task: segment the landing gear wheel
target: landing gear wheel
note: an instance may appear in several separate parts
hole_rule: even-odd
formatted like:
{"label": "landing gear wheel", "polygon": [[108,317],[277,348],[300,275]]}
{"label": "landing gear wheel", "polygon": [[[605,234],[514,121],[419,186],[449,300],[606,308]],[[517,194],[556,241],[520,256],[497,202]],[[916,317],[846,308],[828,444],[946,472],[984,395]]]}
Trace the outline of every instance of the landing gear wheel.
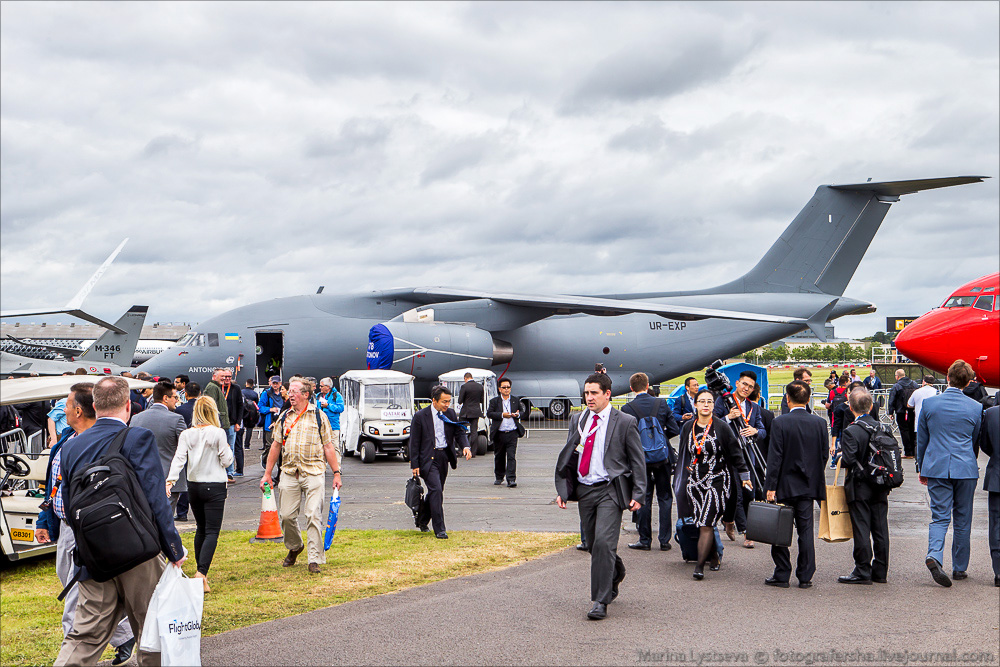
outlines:
{"label": "landing gear wheel", "polygon": [[562,399],[554,399],[549,404],[547,411],[548,418],[554,420],[564,420],[568,418],[570,410],[570,404],[568,400]]}
{"label": "landing gear wheel", "polygon": [[371,463],[375,461],[376,455],[376,448],[374,443],[367,440],[361,443],[360,454],[360,458],[363,463]]}
{"label": "landing gear wheel", "polygon": [[526,399],[520,399],[520,409],[525,419],[529,418],[532,407],[531,403]]}

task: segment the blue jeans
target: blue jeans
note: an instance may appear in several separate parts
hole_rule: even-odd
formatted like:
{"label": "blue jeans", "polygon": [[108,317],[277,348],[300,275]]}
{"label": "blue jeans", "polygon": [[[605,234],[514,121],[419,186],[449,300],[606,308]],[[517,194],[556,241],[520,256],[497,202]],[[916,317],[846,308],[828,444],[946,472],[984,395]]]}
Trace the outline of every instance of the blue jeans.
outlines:
{"label": "blue jeans", "polygon": [[651,525],[652,515],[652,497],[655,489],[659,512],[658,542],[662,545],[669,545],[670,541],[672,525],[671,519],[672,497],[672,491],[670,483],[671,473],[668,465],[665,461],[660,463],[647,464],[647,489],[645,499],[641,507],[636,513],[636,524],[640,543],[647,546],[651,545],[652,535]]}
{"label": "blue jeans", "polygon": [[958,571],[967,571],[970,555],[970,541],[973,503],[978,479],[932,478],[927,478],[927,488],[930,499],[931,521],[929,525],[928,550],[927,557],[932,558],[942,565],[944,564],[943,554],[946,535],[953,516],[954,524],[952,547],[952,569]]}
{"label": "blue jeans", "polygon": [[229,465],[227,468],[227,475],[232,476],[235,471],[235,450],[236,432],[234,427],[230,426],[226,431],[228,443],[234,455],[234,463]]}

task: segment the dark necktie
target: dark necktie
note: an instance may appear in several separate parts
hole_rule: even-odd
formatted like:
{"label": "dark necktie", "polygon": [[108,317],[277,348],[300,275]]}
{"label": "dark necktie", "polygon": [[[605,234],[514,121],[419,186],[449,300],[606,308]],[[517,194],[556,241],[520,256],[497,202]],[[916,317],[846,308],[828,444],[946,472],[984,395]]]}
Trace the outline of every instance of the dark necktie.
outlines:
{"label": "dark necktie", "polygon": [[583,453],[580,460],[579,472],[581,476],[585,477],[589,474],[590,464],[597,433],[599,420],[599,416],[595,414],[592,423],[590,433],[585,441]]}

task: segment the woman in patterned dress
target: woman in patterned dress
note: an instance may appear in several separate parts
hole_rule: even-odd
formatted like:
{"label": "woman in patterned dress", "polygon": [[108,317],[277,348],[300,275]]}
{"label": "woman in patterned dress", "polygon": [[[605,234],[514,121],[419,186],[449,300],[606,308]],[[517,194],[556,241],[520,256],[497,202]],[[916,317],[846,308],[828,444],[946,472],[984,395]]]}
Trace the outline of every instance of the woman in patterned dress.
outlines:
{"label": "woman in patterned dress", "polygon": [[693,575],[696,580],[704,579],[704,563],[710,560],[710,569],[719,570],[719,555],[714,549],[714,528],[724,511],[731,483],[729,468],[735,466],[745,488],[752,490],[749,472],[737,440],[728,425],[713,418],[715,398],[711,391],[702,388],[695,397],[696,418],[685,423],[680,434],[680,454],[675,479],[679,482],[675,487],[679,516],[692,516],[699,529],[698,548],[698,560]]}

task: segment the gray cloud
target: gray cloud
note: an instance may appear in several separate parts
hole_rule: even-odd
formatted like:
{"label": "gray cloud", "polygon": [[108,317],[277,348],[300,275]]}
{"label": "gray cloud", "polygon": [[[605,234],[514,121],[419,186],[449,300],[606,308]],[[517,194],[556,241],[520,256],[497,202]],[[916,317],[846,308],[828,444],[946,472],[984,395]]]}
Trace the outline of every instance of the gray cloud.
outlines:
{"label": "gray cloud", "polygon": [[[150,320],[197,321],[244,303],[316,290],[350,291],[449,282],[489,290],[501,275],[506,289],[584,293],[693,289],[727,281],[754,265],[820,184],[978,173],[1000,178],[1000,85],[996,3],[934,3],[610,3],[62,4],[0,4],[0,278],[4,309],[65,302],[122,237],[132,240],[86,304],[99,315],[114,317],[136,302],[151,305]],[[914,314],[935,305],[952,287],[998,267],[998,179],[986,184],[921,193],[895,203],[847,292],[880,305],[879,314],[839,320],[838,331],[860,336],[882,327],[886,314]],[[469,264],[498,268],[469,273]]]}

